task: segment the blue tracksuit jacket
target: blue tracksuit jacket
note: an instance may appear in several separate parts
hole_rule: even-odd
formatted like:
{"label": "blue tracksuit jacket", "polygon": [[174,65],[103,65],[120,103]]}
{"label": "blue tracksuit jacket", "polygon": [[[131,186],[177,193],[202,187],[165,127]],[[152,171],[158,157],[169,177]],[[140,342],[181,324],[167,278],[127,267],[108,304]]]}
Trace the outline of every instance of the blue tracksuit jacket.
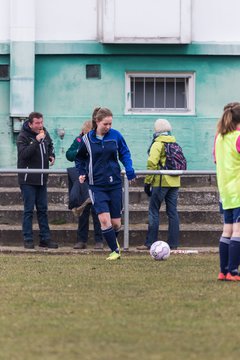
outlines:
{"label": "blue tracksuit jacket", "polygon": [[[131,180],[135,178],[135,173],[132,164],[131,155],[126,143],[121,133],[111,128],[108,133],[104,135],[103,140],[97,139],[95,130],[91,130],[88,134],[84,135],[80,144],[76,159],[76,166],[79,172],[79,175],[87,175],[87,180],[90,186],[107,187],[116,187],[121,186],[121,169],[118,161],[119,159],[124,166],[128,180]],[[84,162],[87,167],[83,166]]]}

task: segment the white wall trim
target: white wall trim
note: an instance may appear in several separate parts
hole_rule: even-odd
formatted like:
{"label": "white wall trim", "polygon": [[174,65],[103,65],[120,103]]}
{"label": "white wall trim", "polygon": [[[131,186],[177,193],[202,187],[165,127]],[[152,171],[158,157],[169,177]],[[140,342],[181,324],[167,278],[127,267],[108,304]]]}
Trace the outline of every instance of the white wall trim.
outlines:
{"label": "white wall trim", "polygon": [[[98,16],[99,20],[98,37],[99,41],[103,43],[130,43],[135,44],[139,43],[143,44],[180,43],[191,43],[191,0],[174,0],[177,6],[173,7],[166,7],[165,0],[152,1],[153,8],[149,6],[149,13],[146,14],[141,12],[138,15],[138,10],[140,5],[139,0],[130,0],[128,8],[123,1],[121,5],[120,0],[99,0],[99,12]],[[148,26],[145,27],[145,33],[142,24],[151,24],[151,17],[154,17],[161,9],[162,13],[162,20],[167,21],[165,26],[161,24],[161,27],[155,26],[150,35],[148,33]],[[128,29],[129,35],[119,35],[116,26],[119,19],[118,16],[122,16],[123,11],[130,12],[131,16],[126,17],[126,24],[123,23],[120,30],[124,33],[123,28],[125,25]],[[143,16],[141,17],[137,19],[137,16]],[[117,7],[119,11],[115,11]]]}

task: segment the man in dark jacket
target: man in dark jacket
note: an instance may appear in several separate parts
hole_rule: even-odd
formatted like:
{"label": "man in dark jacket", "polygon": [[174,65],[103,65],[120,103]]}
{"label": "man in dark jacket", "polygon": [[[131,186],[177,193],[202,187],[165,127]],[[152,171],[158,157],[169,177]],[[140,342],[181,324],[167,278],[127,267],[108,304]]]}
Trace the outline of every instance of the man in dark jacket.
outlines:
{"label": "man in dark jacket", "polygon": [[[34,206],[36,206],[37,216],[40,232],[39,234],[40,238],[39,246],[46,248],[58,248],[57,243],[51,241],[50,231],[48,222],[47,184],[48,174],[38,173],[18,173],[18,179],[24,203],[24,210],[22,227],[24,242],[24,247],[28,249],[34,249],[33,234],[32,225]],[[43,125],[43,114],[36,112],[32,112],[29,116],[29,118],[23,125],[22,129],[17,138],[18,164],[18,169],[48,169],[49,165],[54,165],[55,157],[53,144],[49,134]]]}

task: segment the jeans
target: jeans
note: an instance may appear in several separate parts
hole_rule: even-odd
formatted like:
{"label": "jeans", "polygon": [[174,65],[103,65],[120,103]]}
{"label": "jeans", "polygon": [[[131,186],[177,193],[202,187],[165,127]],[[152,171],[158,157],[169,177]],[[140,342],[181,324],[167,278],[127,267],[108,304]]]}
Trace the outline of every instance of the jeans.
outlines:
{"label": "jeans", "polygon": [[85,207],[85,208],[82,214],[79,218],[78,223],[77,238],[79,242],[83,242],[86,243],[88,239],[89,223],[89,219],[90,213],[91,211],[93,221],[95,242],[103,242],[102,233],[100,223],[97,215],[95,211],[93,206],[90,204]]}
{"label": "jeans", "polygon": [[179,187],[153,187],[149,205],[149,222],[147,236],[145,244],[149,248],[152,244],[152,243],[158,240],[159,223],[160,223],[159,216],[160,218],[159,210],[164,199],[166,206],[166,211],[168,218],[168,243],[170,247],[178,247],[179,243],[179,219],[177,209],[177,205],[178,193]]}
{"label": "jeans", "polygon": [[40,232],[39,231],[40,241],[50,241],[50,231],[48,223],[48,215],[47,210],[48,212],[47,197],[47,185],[40,186],[42,185],[32,185],[24,184],[20,186],[24,204],[24,210],[22,226],[23,236],[25,242],[33,242],[33,232],[32,227],[34,206],[36,206],[37,216]]}

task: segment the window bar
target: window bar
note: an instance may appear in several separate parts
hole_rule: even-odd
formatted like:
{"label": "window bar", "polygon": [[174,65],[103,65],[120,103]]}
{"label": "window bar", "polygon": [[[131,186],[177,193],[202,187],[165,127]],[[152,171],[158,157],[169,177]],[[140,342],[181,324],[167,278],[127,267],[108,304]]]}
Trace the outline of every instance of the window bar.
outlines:
{"label": "window bar", "polygon": [[154,94],[153,103],[153,107],[156,108],[156,79],[154,76],[153,81],[154,79],[153,88],[153,96]]}
{"label": "window bar", "polygon": [[187,91],[188,91],[187,83],[187,79],[189,81],[186,77],[184,80],[184,87],[185,91],[184,96],[184,108],[187,109],[188,109],[187,99],[188,97]]}
{"label": "window bar", "polygon": [[143,108],[145,108],[145,103],[146,103],[145,99],[146,93],[145,88],[146,84],[145,79],[146,79],[144,76],[143,81]]}
{"label": "window bar", "polygon": [[164,103],[163,106],[164,104],[163,108],[166,109],[166,77],[164,77],[164,95],[163,93],[164,97]]}
{"label": "window bar", "polygon": [[174,79],[174,110],[176,110],[176,87],[177,83],[176,80],[176,76]]}
{"label": "window bar", "polygon": [[132,78],[133,82],[133,102],[132,107],[135,108],[135,77]]}

